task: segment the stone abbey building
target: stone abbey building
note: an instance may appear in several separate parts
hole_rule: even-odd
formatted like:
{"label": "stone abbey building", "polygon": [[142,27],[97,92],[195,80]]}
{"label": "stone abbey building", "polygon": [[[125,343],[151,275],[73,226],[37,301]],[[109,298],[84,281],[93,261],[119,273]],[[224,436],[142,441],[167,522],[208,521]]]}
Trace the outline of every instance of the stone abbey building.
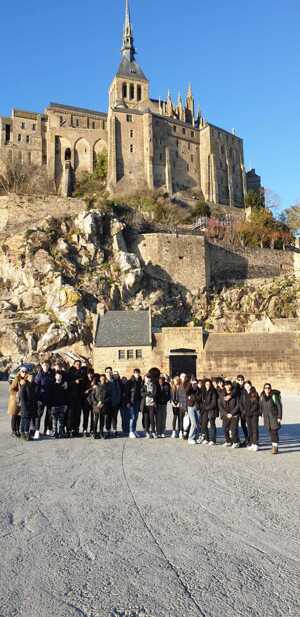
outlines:
{"label": "stone abbey building", "polygon": [[92,173],[98,153],[108,152],[108,189],[114,193],[118,192],[126,194],[140,190],[150,190],[163,189],[171,194],[189,189],[202,193],[203,198],[210,202],[243,207],[245,194],[249,188],[260,188],[260,179],[253,171],[247,174],[244,165],[243,142],[241,138],[206,121],[199,110],[196,114],[192,88],[189,86],[185,102],[179,97],[175,105],[169,93],[166,100],[152,99],[149,92],[149,81],[136,61],[133,34],[128,4],[126,0],[125,18],[120,65],[109,89],[109,104],[107,113],[53,103],[48,106],[43,114],[13,109],[11,117],[0,117],[0,158],[47,166],[48,177],[54,182],[56,190],[65,195],[70,193],[74,180],[83,172]]}

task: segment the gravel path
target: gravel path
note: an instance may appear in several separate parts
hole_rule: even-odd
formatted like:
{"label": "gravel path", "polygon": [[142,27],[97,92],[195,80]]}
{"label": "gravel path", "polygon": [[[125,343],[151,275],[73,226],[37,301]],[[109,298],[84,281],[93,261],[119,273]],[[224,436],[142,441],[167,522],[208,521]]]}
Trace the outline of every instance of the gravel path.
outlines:
{"label": "gravel path", "polygon": [[[219,446],[214,449],[203,446],[189,447],[186,443],[169,439],[155,441],[118,439],[107,441],[75,440],[20,443],[9,437],[9,421],[5,413],[6,386],[0,384],[1,409],[0,418],[0,617],[102,617],[117,616],[140,617],[237,617],[300,617],[299,587],[300,559],[299,515],[300,509],[300,398],[285,397],[285,425],[282,431],[281,456],[272,457],[268,444],[258,454],[244,450],[229,451]],[[263,434],[262,444],[267,444]]]}

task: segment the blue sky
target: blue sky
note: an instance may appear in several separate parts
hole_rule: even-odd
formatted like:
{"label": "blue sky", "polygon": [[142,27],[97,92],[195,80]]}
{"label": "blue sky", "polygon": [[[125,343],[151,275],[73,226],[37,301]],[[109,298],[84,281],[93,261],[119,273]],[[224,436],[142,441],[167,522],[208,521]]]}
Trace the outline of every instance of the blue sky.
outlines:
{"label": "blue sky", "polygon": [[[175,99],[179,90],[184,94],[189,81],[192,82],[195,98],[200,103],[204,116],[211,122],[229,130],[233,128],[245,141],[245,159],[247,167],[254,166],[261,175],[265,186],[280,195],[283,208],[300,199],[300,39],[299,34],[300,0],[253,0],[247,3],[236,0],[206,2],[190,0],[186,4],[180,0],[130,0],[138,60],[151,83],[152,97],[165,96],[168,88]],[[0,114],[9,114],[12,106],[37,111],[42,110],[52,101],[102,110],[107,110],[107,89],[119,63],[124,7],[124,0],[87,0],[83,3],[78,0],[53,0],[49,3],[33,0],[17,0],[12,4],[6,2],[1,8],[0,67]]]}

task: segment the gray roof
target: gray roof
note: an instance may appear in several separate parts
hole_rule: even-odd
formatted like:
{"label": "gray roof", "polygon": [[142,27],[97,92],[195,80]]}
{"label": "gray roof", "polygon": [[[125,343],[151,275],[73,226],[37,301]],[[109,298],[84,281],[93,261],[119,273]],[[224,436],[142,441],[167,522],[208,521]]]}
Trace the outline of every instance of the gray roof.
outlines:
{"label": "gray roof", "polygon": [[48,107],[50,109],[59,109],[67,111],[72,111],[86,114],[90,114],[103,117],[107,117],[107,113],[97,111],[79,107],[62,104],[53,102],[51,102]]}
{"label": "gray roof", "polygon": [[95,337],[95,347],[109,347],[150,346],[152,342],[150,313],[147,309],[146,311],[110,311],[99,317]]}
{"label": "gray roof", "polygon": [[117,72],[117,76],[122,76],[133,79],[135,78],[141,80],[148,81],[147,78],[138,64],[135,60],[130,60],[124,55],[121,62]]}

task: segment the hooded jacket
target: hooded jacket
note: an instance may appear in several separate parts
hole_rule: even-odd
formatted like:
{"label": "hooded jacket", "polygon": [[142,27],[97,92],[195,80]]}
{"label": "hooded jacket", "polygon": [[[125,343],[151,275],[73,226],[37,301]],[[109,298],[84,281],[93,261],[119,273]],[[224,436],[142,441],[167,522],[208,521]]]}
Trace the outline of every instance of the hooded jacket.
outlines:
{"label": "hooded jacket", "polygon": [[257,416],[261,415],[259,399],[258,394],[255,400],[251,398],[249,393],[244,389],[243,390],[240,399],[240,410],[243,417],[250,417]]}
{"label": "hooded jacket", "polygon": [[219,416],[218,405],[218,396],[216,391],[213,387],[208,390],[204,389],[203,393],[202,394],[202,412],[207,412],[208,414],[209,419],[217,418]]}
{"label": "hooded jacket", "polygon": [[282,420],[282,406],[279,400],[272,391],[269,397],[264,392],[261,394],[259,402],[261,412],[263,416],[264,422],[265,427],[269,430],[277,430],[280,426],[278,420]]}
{"label": "hooded jacket", "polygon": [[35,392],[36,400],[46,405],[50,404],[49,403],[49,397],[51,385],[52,385],[54,380],[53,373],[50,368],[46,373],[41,369],[38,373],[35,378]]}
{"label": "hooded jacket", "polygon": [[225,394],[221,397],[219,399],[219,406],[220,416],[223,420],[224,417],[225,419],[227,414],[230,414],[234,417],[239,417],[239,401],[231,394],[230,396]]}

